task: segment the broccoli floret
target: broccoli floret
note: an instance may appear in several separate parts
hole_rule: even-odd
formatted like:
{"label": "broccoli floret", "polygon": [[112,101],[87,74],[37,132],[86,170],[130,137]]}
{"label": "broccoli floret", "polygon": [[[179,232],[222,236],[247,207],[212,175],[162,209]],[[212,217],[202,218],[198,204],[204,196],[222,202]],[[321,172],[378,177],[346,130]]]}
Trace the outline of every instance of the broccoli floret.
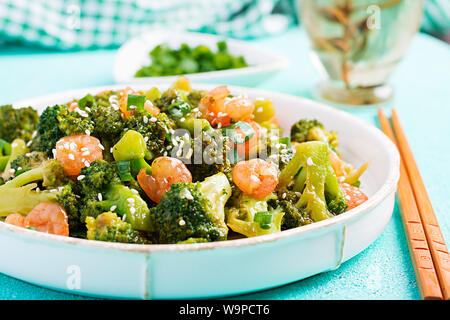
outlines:
{"label": "broccoli floret", "polygon": [[40,151],[45,152],[48,156],[52,156],[52,151],[55,147],[58,140],[64,137],[64,133],[60,130],[59,126],[59,122],[57,118],[61,108],[59,105],[56,105],[51,107],[47,107],[41,115],[37,126],[37,134],[33,141],[30,149],[34,151]]}
{"label": "broccoli floret", "polygon": [[137,190],[132,189],[120,183],[112,183],[105,191],[89,195],[84,198],[81,210],[81,221],[84,222],[87,217],[90,216],[95,218],[102,213],[106,211],[113,211],[119,214],[126,222],[130,223],[133,229],[149,232],[154,232],[155,228],[154,223],[150,215],[150,211],[145,201],[140,196]]}
{"label": "broccoli floret", "polygon": [[80,209],[81,203],[80,198],[79,191],[75,183],[69,183],[60,189],[57,194],[56,202],[64,208],[68,216],[69,230],[71,236],[83,234],[85,233],[85,224],[81,223],[80,216]]}
{"label": "broccoli floret", "polygon": [[96,197],[99,191],[100,192],[107,188],[110,184],[115,183],[120,183],[119,175],[115,163],[108,162],[104,160],[100,159],[92,162],[89,167],[85,167],[81,169],[80,175],[84,177],[79,182],[80,187],[82,194],[86,195],[95,194]]}
{"label": "broccoli floret", "polygon": [[59,128],[65,136],[69,136],[79,134],[86,134],[87,132],[92,133],[94,130],[94,123],[89,115],[86,111],[79,108],[80,111],[70,111],[66,105],[62,105],[57,116],[57,119],[59,123]]}
{"label": "broccoli floret", "polygon": [[227,178],[223,173],[219,173],[206,179],[202,182],[192,183],[178,183],[172,184],[171,188],[162,198],[160,203],[150,210],[155,219],[160,243],[177,243],[181,241],[185,241],[191,238],[200,238],[206,241],[215,241],[226,240],[228,231],[225,221],[225,216],[224,207],[231,193],[231,188]]}
{"label": "broccoli floret", "polygon": [[37,113],[34,109],[30,107],[22,108],[14,108],[10,105],[4,105],[0,107],[0,123],[2,124],[0,128],[0,138],[5,140],[8,142],[12,142],[14,139],[19,138],[27,141],[31,140],[34,133],[37,129],[37,125],[39,120],[39,117]]}
{"label": "broccoli floret", "polygon": [[39,166],[24,172],[17,176],[12,180],[8,182],[8,185],[19,187],[25,185],[29,183],[42,181],[42,186],[50,188],[63,186],[71,181],[65,173],[63,168],[59,162],[55,160],[46,160]]}
{"label": "broccoli floret", "polygon": [[43,152],[30,152],[32,153],[27,153],[19,156],[12,161],[11,163],[11,167],[14,171],[16,176],[21,172],[27,171],[38,167],[41,166],[44,161],[48,160],[47,154]]}
{"label": "broccoli floret", "polygon": [[44,191],[39,191],[33,190],[38,186],[36,182],[42,182],[42,185],[48,187],[61,186],[68,182],[61,165],[56,160],[48,160],[39,167],[35,168],[23,173],[4,184],[0,188],[0,216],[4,216],[12,212],[26,214],[30,211],[37,205],[42,202],[57,202],[58,190]]}
{"label": "broccoli floret", "polygon": [[227,210],[227,225],[234,231],[249,237],[259,236],[281,231],[281,224],[284,213],[280,207],[274,208],[275,209],[269,208],[268,201],[273,199],[277,199],[276,195],[272,194],[264,199],[258,199],[241,193],[241,196],[236,207],[232,207]]}
{"label": "broccoli floret", "polygon": [[37,126],[37,134],[29,148],[33,151],[41,151],[46,153],[50,157],[51,157],[56,144],[62,137],[79,134],[86,134],[86,132],[92,132],[94,128],[94,124],[85,111],[75,112],[77,111],[70,111],[67,105],[54,105],[56,106],[47,107],[39,118],[39,122]]}
{"label": "broccoli floret", "polygon": [[296,149],[295,155],[285,168],[280,174],[279,189],[292,187],[293,191],[300,192],[301,196],[295,206],[297,209],[302,210],[307,213],[314,222],[324,220],[342,212],[346,205],[345,197],[344,193],[340,187],[338,181],[330,163],[328,147],[327,143],[316,141],[312,141],[299,144]]}
{"label": "broccoli floret", "polygon": [[338,147],[338,136],[336,132],[332,131],[326,131],[322,123],[317,120],[313,120],[301,119],[291,127],[291,131],[290,133],[291,137],[291,141],[301,143],[309,141],[320,141],[328,143],[331,147],[336,148]]}
{"label": "broccoli floret", "polygon": [[171,145],[171,136],[174,128],[176,127],[174,122],[164,113],[160,113],[155,117],[150,115],[147,111],[143,110],[144,111],[137,111],[128,118],[125,124],[127,128],[139,132],[145,139],[147,148],[149,152],[148,161],[164,154],[167,146]]}
{"label": "broccoli floret", "polygon": [[90,217],[86,217],[87,235],[88,240],[95,240],[113,242],[144,244],[152,243],[141,233],[133,229],[131,225],[118,217],[117,214],[110,212],[104,212],[96,218]]}
{"label": "broccoli floret", "polygon": [[195,108],[199,106],[200,102],[200,101],[204,95],[204,92],[195,90],[193,90],[193,91],[189,93],[187,97],[187,102],[192,106],[190,107]]}
{"label": "broccoli floret", "polygon": [[[193,139],[191,139],[191,145],[193,149],[193,155],[190,162],[187,166],[192,175],[194,182],[201,181],[208,177],[220,172],[225,174],[230,182],[232,182],[232,169],[230,161],[227,156],[230,149],[229,146],[229,139],[225,136],[223,136],[220,130],[209,129],[211,130],[204,131],[199,135]],[[197,159],[196,154],[200,155],[200,159]]]}
{"label": "broccoli floret", "polygon": [[278,198],[273,200],[268,201],[269,205],[275,208],[279,207],[285,213],[282,220],[281,226],[281,230],[285,230],[293,228],[312,223],[313,222],[308,215],[302,208],[298,209],[295,205],[298,201],[301,194],[287,189],[277,190]]}
{"label": "broccoli floret", "polygon": [[119,93],[115,91],[109,91],[97,95],[93,97],[93,102],[86,104],[91,109],[89,114],[94,124],[94,130],[92,134],[100,140],[105,149],[104,155],[105,159],[112,160],[109,153],[110,147],[116,144],[124,130],[125,126],[123,114],[118,107],[114,108],[109,100],[112,95],[119,97]]}

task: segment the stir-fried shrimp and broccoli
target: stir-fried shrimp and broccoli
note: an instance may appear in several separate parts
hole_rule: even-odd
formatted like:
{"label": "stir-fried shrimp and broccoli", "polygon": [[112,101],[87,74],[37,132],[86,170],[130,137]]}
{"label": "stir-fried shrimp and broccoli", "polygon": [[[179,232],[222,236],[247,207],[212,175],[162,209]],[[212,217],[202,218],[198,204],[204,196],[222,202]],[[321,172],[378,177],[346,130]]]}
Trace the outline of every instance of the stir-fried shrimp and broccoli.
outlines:
{"label": "stir-fried shrimp and broccoli", "polygon": [[300,119],[291,127],[290,136],[283,136],[275,115],[275,108],[270,100],[258,99],[254,100],[242,95],[236,96],[224,85],[209,91],[193,90],[188,80],[181,77],[164,93],[155,88],[140,92],[127,88],[90,94],[63,104],[48,106],[39,116],[33,108],[14,108],[9,105],[0,106],[0,119],[3,125],[0,130],[0,218],[3,222],[39,232],[102,241],[142,244],[172,244],[209,242],[270,234],[324,220],[342,214],[362,204],[368,197],[360,190],[360,177],[369,164],[356,168],[342,159],[336,131],[329,131],[317,119]]}

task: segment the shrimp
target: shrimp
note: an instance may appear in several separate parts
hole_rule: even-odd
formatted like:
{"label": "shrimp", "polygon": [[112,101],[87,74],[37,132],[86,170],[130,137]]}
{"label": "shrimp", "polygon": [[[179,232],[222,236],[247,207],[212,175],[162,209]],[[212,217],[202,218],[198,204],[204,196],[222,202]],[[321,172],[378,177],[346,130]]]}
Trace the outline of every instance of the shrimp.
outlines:
{"label": "shrimp", "polygon": [[245,161],[238,162],[233,169],[232,174],[233,181],[241,191],[248,195],[261,199],[265,198],[275,190],[279,180],[278,173],[275,167],[267,161],[258,158]]}
{"label": "shrimp", "polygon": [[5,223],[11,224],[20,227],[25,227],[25,217],[18,213],[14,213],[8,215],[5,220]]}
{"label": "shrimp", "polygon": [[158,107],[154,106],[152,102],[150,100],[146,100],[144,105],[144,109],[153,116],[157,116],[160,112],[160,109]]}
{"label": "shrimp", "polygon": [[81,169],[90,165],[90,163],[98,159],[103,159],[102,151],[103,147],[97,138],[87,135],[75,135],[61,138],[56,144],[55,158],[60,162],[67,175],[74,177],[80,174]]}
{"label": "shrimp", "polygon": [[30,229],[30,227],[34,228],[38,231],[56,235],[69,236],[69,230],[68,217],[65,211],[62,207],[57,204],[49,202],[44,202],[39,204],[31,210],[25,218],[25,227]]}
{"label": "shrimp", "polygon": [[253,119],[253,112],[255,108],[253,101],[248,98],[244,97],[236,97],[226,101],[224,105],[224,111],[233,121],[237,121],[249,119]]}
{"label": "shrimp", "polygon": [[219,86],[208,92],[201,100],[199,106],[200,111],[213,126],[222,127],[230,125],[232,121],[236,122],[242,120],[252,119],[255,106],[251,99],[244,97],[239,97],[229,98],[230,92],[226,86]]}
{"label": "shrimp", "polygon": [[192,182],[192,176],[190,172],[182,161],[178,159],[169,157],[158,157],[153,162],[151,168],[152,174],[148,175],[145,168],[141,169],[137,177],[139,184],[152,201],[159,203],[163,195],[170,190],[170,188],[173,183],[186,182]]}
{"label": "shrimp", "polygon": [[360,188],[351,185],[346,183],[340,183],[340,185],[345,194],[345,198],[348,205],[347,211],[352,209],[360,205],[368,200],[368,196],[363,193]]}

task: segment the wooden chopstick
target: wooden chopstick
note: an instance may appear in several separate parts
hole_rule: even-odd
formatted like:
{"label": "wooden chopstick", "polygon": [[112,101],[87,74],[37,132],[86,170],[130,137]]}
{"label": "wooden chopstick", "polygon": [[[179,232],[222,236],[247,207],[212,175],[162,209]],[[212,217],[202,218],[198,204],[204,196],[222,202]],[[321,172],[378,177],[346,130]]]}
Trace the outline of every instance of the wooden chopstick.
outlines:
{"label": "wooden chopstick", "polygon": [[[443,299],[436,271],[433,263],[431,254],[415,200],[414,195],[403,159],[401,159],[400,166],[400,177],[398,185],[398,197],[401,208],[401,215],[406,235],[411,258],[420,293],[422,299]],[[388,118],[384,115],[382,109],[378,109],[378,115],[379,121],[383,132],[398,146]]]}
{"label": "wooden chopstick", "polygon": [[410,180],[420,215],[437,273],[443,295],[446,300],[450,300],[450,256],[443,236],[430,200],[412,152],[401,125],[396,111],[392,109],[392,123],[398,142],[400,152],[405,162],[405,164]]}

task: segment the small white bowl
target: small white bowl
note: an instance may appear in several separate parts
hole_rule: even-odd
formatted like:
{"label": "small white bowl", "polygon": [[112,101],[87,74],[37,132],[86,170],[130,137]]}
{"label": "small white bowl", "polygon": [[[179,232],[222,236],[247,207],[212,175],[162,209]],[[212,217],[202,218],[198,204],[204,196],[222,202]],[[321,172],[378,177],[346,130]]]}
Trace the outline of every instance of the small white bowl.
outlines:
{"label": "small white bowl", "polygon": [[[369,198],[364,204],[343,214],[321,222],[265,236],[220,242],[177,245],[138,245],[102,242],[50,235],[17,227],[0,222],[0,272],[33,283],[54,289],[93,296],[148,299],[159,298],[197,298],[227,296],[265,289],[296,281],[325,271],[334,269],[369,246],[383,230],[392,215],[399,172],[399,155],[395,146],[381,131],[357,117],[310,100],[288,95],[240,87],[229,87],[233,94],[246,94],[252,98],[266,97],[273,100],[280,125],[287,130],[300,118],[318,118],[327,128],[338,131],[340,136],[340,148],[346,160],[358,166],[369,160],[370,166],[362,178],[362,188]],[[13,104],[17,106],[34,106],[42,110],[45,106],[68,101],[72,98],[79,98],[88,93],[96,93],[108,88],[119,88],[112,86],[77,90],[26,100]],[[212,89],[213,85],[195,85],[200,89]],[[145,89],[149,86],[130,86],[136,89]]]}
{"label": "small white bowl", "polygon": [[166,43],[174,49],[178,49],[182,43],[186,43],[191,46],[204,45],[208,46],[211,50],[216,51],[217,47],[216,43],[222,40],[226,40],[228,47],[230,53],[237,56],[244,56],[249,66],[244,68],[216,71],[197,73],[188,75],[191,81],[237,85],[246,86],[254,86],[266,80],[271,76],[290,65],[289,60],[285,57],[278,54],[243,41],[229,39],[209,34],[190,32],[183,32],[167,31],[157,29],[148,31],[139,36],[128,41],[119,48],[115,58],[113,74],[116,83],[154,83],[159,84],[169,82],[174,82],[178,76],[152,77],[134,78],[134,74],[143,66],[150,64],[150,59],[149,52],[159,44]]}

